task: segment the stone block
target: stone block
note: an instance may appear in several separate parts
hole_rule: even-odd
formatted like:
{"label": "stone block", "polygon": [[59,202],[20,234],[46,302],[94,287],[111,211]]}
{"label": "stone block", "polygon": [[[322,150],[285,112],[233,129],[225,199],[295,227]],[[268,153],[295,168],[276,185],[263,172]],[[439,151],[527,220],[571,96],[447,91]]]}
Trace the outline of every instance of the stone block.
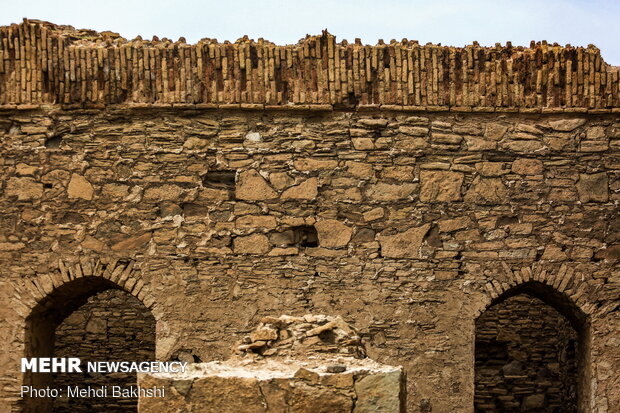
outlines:
{"label": "stone block", "polygon": [[464,198],[465,202],[471,202],[479,204],[500,204],[507,201],[508,191],[501,178],[484,178],[477,176],[472,183]]}
{"label": "stone block", "polygon": [[431,226],[430,224],[426,224],[419,227],[410,228],[409,230],[394,235],[380,234],[377,236],[381,246],[381,256],[389,258],[421,258],[420,249],[424,238]]}
{"label": "stone block", "polygon": [[163,184],[165,185],[153,186],[145,189],[144,194],[144,199],[147,201],[161,202],[162,201],[178,201],[183,193],[183,188],[177,185],[169,184]]}
{"label": "stone block", "polygon": [[489,139],[497,141],[504,137],[509,127],[504,124],[494,123],[487,124],[485,129],[484,136]]}
{"label": "stone block", "polygon": [[129,237],[111,246],[112,251],[122,251],[139,249],[145,245],[150,241],[151,237],[151,232],[147,232],[138,236]]}
{"label": "stone block", "polygon": [[501,143],[502,148],[511,151],[519,153],[532,153],[540,151],[543,149],[543,143],[538,140],[518,140],[510,139]]}
{"label": "stone block", "polygon": [[372,165],[368,163],[357,162],[351,161],[346,162],[347,171],[352,175],[359,178],[371,178],[374,174]]}
{"label": "stone block", "polygon": [[312,200],[316,198],[318,194],[318,182],[317,178],[313,177],[306,180],[298,185],[292,187],[283,192],[281,196],[282,200],[294,199],[303,200]]}
{"label": "stone block", "polygon": [[284,172],[274,172],[269,175],[269,180],[275,189],[281,190],[292,185],[294,183],[294,179],[288,174]]}
{"label": "stone block", "polygon": [[356,150],[373,150],[374,148],[374,143],[372,139],[370,138],[352,138],[352,142],[353,146]]}
{"label": "stone block", "polygon": [[378,207],[363,213],[363,217],[366,222],[371,222],[379,219],[383,217],[384,217],[385,213],[383,209],[383,208]]}
{"label": "stone block", "polygon": [[544,169],[543,162],[537,159],[525,158],[518,158],[513,162],[512,167],[512,172],[522,175],[541,175]]}
{"label": "stone block", "polygon": [[605,172],[593,174],[579,174],[579,180],[576,185],[579,196],[579,200],[582,202],[607,202],[609,198],[609,193],[608,176]]}
{"label": "stone block", "polygon": [[24,163],[18,163],[16,166],[15,171],[18,176],[33,176],[39,168],[35,167],[34,167]]}
{"label": "stone block", "polygon": [[392,179],[403,182],[412,181],[414,177],[414,168],[410,166],[395,166],[389,167],[383,169],[381,173],[381,177],[385,179]]}
{"label": "stone block", "polygon": [[352,233],[352,229],[339,221],[330,219],[319,221],[314,225],[318,235],[319,241],[319,246],[327,248],[337,248],[346,246],[351,238]]}
{"label": "stone block", "polygon": [[[138,385],[144,389],[162,389],[166,397],[141,397],[138,406],[138,413],[164,412],[209,413],[278,413],[282,412],[313,413],[405,413],[404,392],[405,378],[401,368],[383,365],[368,359],[355,359],[345,356],[336,360],[324,356],[312,361],[294,359],[261,361],[239,360],[233,359],[223,362],[189,364],[186,373],[158,373],[138,375]],[[329,366],[338,364],[337,372],[330,372]]]}
{"label": "stone block", "polygon": [[605,128],[601,126],[595,126],[593,127],[587,128],[586,135],[587,140],[596,140],[603,139],[606,137]]}
{"label": "stone block", "polygon": [[428,135],[429,131],[430,130],[426,127],[412,126],[402,126],[398,128],[398,132],[408,136],[421,137]]}
{"label": "stone block", "polygon": [[270,246],[268,239],[265,235],[261,234],[251,234],[253,235],[237,237],[233,239],[233,249],[235,253],[244,254],[263,254],[269,252]]}
{"label": "stone block", "polygon": [[355,391],[358,397],[352,413],[385,413],[398,412],[403,410],[402,398],[401,394],[406,390],[403,387],[403,378],[399,370],[394,372],[378,375],[370,375],[355,381]]}
{"label": "stone block", "polygon": [[549,122],[550,127],[555,130],[565,132],[572,131],[581,126],[585,124],[586,120],[581,118],[574,119],[562,119],[554,121]]}
{"label": "stone block", "polygon": [[465,136],[466,147],[470,151],[480,151],[495,150],[497,146],[497,142],[493,140],[479,137],[471,136]]}
{"label": "stone block", "polygon": [[505,168],[505,163],[501,162],[480,162],[475,164],[475,168],[478,173],[482,176],[487,177],[495,177],[504,175],[509,172]]}
{"label": "stone block", "polygon": [[456,201],[461,200],[461,188],[465,174],[458,172],[430,170],[423,170],[420,174],[421,185],[420,194],[420,200],[424,202],[439,202]]}
{"label": "stone block", "polygon": [[275,217],[271,216],[250,215],[246,215],[238,218],[235,223],[235,226],[240,229],[248,229],[265,228],[272,229],[276,228],[277,223]]}
{"label": "stone block", "polygon": [[306,172],[318,170],[331,170],[335,169],[338,165],[338,161],[329,159],[313,158],[303,158],[301,159],[297,159],[294,163],[295,168],[300,171]]}
{"label": "stone block", "polygon": [[7,182],[5,190],[5,195],[9,197],[16,197],[20,201],[28,201],[38,199],[43,195],[43,184],[36,182],[33,178],[27,177],[11,177]]}
{"label": "stone block", "polygon": [[544,394],[537,394],[533,395],[525,396],[522,406],[523,411],[537,411],[541,409],[545,406],[545,401],[546,399]]}
{"label": "stone block", "polygon": [[378,183],[370,186],[366,191],[366,195],[370,200],[381,201],[394,201],[407,199],[414,194],[418,186],[417,184],[398,184]]}
{"label": "stone block", "polygon": [[441,232],[450,232],[466,228],[467,228],[473,223],[469,217],[458,217],[458,218],[442,220],[438,222],[439,230]]}
{"label": "stone block", "polygon": [[259,201],[272,200],[278,197],[277,193],[261,175],[255,170],[249,170],[240,173],[236,185],[235,195],[237,199],[253,201]]}
{"label": "stone block", "polygon": [[91,183],[82,176],[74,173],[71,177],[67,190],[69,198],[81,198],[87,200],[92,200],[94,191]]}
{"label": "stone block", "polygon": [[388,121],[389,120],[385,119],[361,118],[358,122],[362,125],[372,128],[378,129],[386,127],[388,125]]}

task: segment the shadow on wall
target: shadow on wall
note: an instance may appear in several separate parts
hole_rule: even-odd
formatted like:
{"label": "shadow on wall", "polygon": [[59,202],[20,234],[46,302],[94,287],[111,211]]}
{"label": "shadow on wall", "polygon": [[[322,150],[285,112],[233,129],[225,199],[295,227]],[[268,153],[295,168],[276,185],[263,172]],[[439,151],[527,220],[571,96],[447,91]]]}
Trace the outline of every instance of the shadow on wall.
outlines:
{"label": "shadow on wall", "polygon": [[[34,308],[26,323],[26,357],[79,357],[83,363],[87,361],[143,361],[155,359],[155,318],[142,302],[112,282],[102,277],[83,277],[71,281],[57,288]],[[23,412],[32,413],[104,411],[136,411],[137,399],[87,398],[65,398],[61,399],[41,398],[23,398]],[[63,374],[39,373],[24,373],[24,384],[38,388],[47,386],[64,389],[68,386],[90,386],[115,385],[124,386],[136,384],[136,374],[124,375],[120,374],[106,375],[82,373]]]}
{"label": "shadow on wall", "polygon": [[589,334],[586,316],[562,294],[539,282],[529,282],[510,290],[500,297],[476,320],[475,363],[475,412],[480,413],[491,413],[502,412],[573,413],[585,411],[589,397],[587,393]]}

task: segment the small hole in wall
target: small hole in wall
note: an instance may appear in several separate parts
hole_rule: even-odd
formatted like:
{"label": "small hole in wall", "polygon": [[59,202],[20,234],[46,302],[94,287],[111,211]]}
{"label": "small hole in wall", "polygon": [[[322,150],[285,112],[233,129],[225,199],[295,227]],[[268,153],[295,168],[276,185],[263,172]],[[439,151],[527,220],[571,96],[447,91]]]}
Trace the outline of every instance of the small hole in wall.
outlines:
{"label": "small hole in wall", "polygon": [[119,266],[121,265],[125,267],[130,264],[130,260],[128,259],[121,259],[117,261],[117,266]]}
{"label": "small hole in wall", "polygon": [[193,350],[185,349],[180,349],[172,356],[171,360],[173,361],[177,361],[189,363],[198,363],[202,362],[201,358],[197,355],[195,353]]}
{"label": "small hole in wall", "polygon": [[0,122],[0,132],[1,134],[5,134],[9,132],[11,125],[11,123],[9,122]]}
{"label": "small hole in wall", "polygon": [[442,247],[443,244],[440,237],[439,230],[437,225],[433,225],[425,236],[424,240],[429,246],[433,247],[438,248]]}
{"label": "small hole in wall", "polygon": [[536,252],[536,261],[540,260],[542,257],[544,253],[544,250],[542,249],[538,249]]}
{"label": "small hole in wall", "polygon": [[203,181],[204,186],[213,188],[234,190],[235,186],[236,176],[236,171],[232,170],[217,170],[215,171],[210,171],[204,176]]}
{"label": "small hole in wall", "polygon": [[44,183],[43,186],[44,188],[49,189],[53,188],[53,184],[49,183]]}
{"label": "small hole in wall", "polygon": [[296,243],[301,247],[318,247],[318,235],[316,230],[314,226],[299,226],[291,229],[295,232],[296,238]]}
{"label": "small hole in wall", "polygon": [[318,247],[319,243],[317,231],[313,226],[296,226],[282,232],[270,234],[270,240],[273,245],[279,247],[298,247],[302,248],[309,247]]}
{"label": "small hole in wall", "polygon": [[420,412],[423,413],[431,413],[432,411],[432,405],[430,399],[422,399],[420,403]]}
{"label": "small hole in wall", "polygon": [[45,143],[45,147],[51,149],[55,149],[59,148],[61,143],[62,139],[60,135],[56,135],[58,136],[53,136],[46,139]]}
{"label": "small hole in wall", "polygon": [[324,342],[330,344],[335,344],[336,342],[336,337],[335,333],[331,330],[327,330],[322,332],[317,336]]}
{"label": "small hole in wall", "polygon": [[497,219],[497,225],[496,225],[498,228],[501,227],[516,224],[520,223],[519,222],[518,217],[514,216],[502,216]]}
{"label": "small hole in wall", "polygon": [[56,223],[57,222],[61,224],[68,224],[66,223],[74,224],[78,224],[84,222],[85,222],[85,218],[81,214],[74,212],[69,211],[67,212],[61,212],[54,218]]}
{"label": "small hole in wall", "polygon": [[359,102],[359,101],[356,95],[352,92],[351,91],[348,95],[348,102],[350,106],[357,106]]}
{"label": "small hole in wall", "polygon": [[388,53],[385,53],[383,56],[383,64],[384,68],[390,68],[390,57]]}

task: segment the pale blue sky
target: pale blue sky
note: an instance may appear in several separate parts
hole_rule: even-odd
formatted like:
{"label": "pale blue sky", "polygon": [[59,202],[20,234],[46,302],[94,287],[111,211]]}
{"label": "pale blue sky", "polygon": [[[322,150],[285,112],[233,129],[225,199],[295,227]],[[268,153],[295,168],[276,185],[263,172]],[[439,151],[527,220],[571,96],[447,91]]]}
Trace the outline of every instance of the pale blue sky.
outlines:
{"label": "pale blue sky", "polygon": [[364,43],[373,44],[381,37],[385,40],[406,38],[424,43],[429,42],[461,46],[476,40],[483,45],[512,41],[513,45],[529,45],[530,39],[586,46],[591,43],[599,47],[605,60],[612,65],[620,65],[620,0],[474,0],[468,1],[446,0],[341,0],[337,1],[315,0],[310,1],[282,0],[229,1],[121,0],[0,0],[0,25],[18,22],[24,17],[40,19],[82,28],[116,31],[128,39],[138,35],[150,39],[154,34],[175,40],[182,36],[192,43],[204,37],[233,41],[246,34],[255,39],[262,37],[279,44],[295,43],[307,34],[318,34],[326,28],[339,39],[353,40],[359,36]]}

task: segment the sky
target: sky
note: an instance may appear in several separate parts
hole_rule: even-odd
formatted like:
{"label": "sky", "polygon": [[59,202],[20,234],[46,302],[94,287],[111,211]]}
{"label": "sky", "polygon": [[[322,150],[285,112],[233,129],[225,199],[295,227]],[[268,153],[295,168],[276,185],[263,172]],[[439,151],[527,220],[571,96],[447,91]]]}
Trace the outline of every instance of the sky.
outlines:
{"label": "sky", "polygon": [[206,37],[234,41],[246,34],[251,38],[263,38],[278,44],[295,43],[307,34],[320,34],[324,28],[341,40],[360,38],[366,44],[376,44],[378,39],[406,39],[460,47],[476,41],[485,46],[493,46],[496,42],[528,46],[531,40],[585,46],[593,44],[600,48],[604,61],[620,67],[620,0],[425,0],[315,0],[309,1],[287,0],[222,0],[218,1],[196,0],[0,0],[0,25],[20,22],[25,17],[100,31],[111,30],[129,39],[140,35],[146,40],[155,35],[176,40],[183,35],[190,44]]}

